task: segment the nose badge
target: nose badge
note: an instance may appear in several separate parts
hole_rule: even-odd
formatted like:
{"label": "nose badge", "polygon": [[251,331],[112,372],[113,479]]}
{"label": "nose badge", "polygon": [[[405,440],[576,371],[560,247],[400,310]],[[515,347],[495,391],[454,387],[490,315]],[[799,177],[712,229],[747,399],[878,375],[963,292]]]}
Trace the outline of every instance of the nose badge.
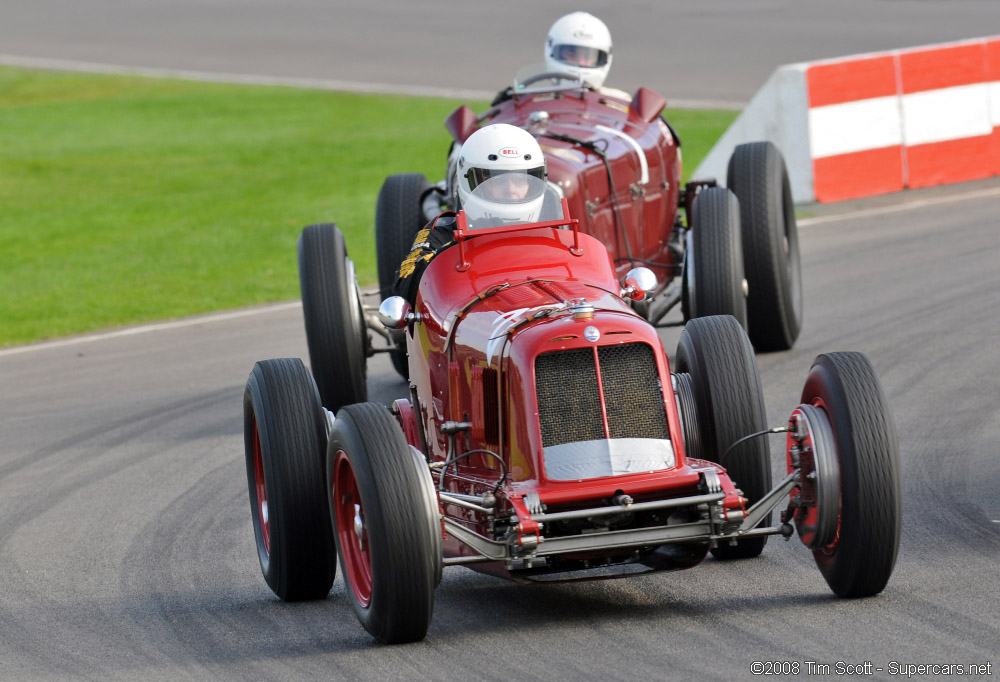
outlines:
{"label": "nose badge", "polygon": [[594,326],[588,326],[584,331],[584,338],[591,342],[596,342],[600,337],[600,333],[598,329]]}

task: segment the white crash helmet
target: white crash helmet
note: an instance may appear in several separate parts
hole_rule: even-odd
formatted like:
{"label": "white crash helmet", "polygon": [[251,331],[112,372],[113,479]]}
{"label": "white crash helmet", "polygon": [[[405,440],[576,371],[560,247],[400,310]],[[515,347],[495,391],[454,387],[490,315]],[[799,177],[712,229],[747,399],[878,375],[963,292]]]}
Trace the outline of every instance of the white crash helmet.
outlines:
{"label": "white crash helmet", "polygon": [[462,145],[456,171],[456,184],[459,201],[471,228],[482,220],[491,219],[493,224],[509,223],[513,224],[538,222],[544,200],[546,170],[544,157],[536,139],[527,131],[509,124],[500,123],[483,127],[472,134]]}
{"label": "white crash helmet", "polygon": [[612,60],[612,43],[610,33],[607,27],[601,20],[586,12],[574,12],[558,19],[549,30],[545,47],[545,62],[548,71],[566,73],[576,76],[584,83],[594,88],[600,88],[607,76]]}

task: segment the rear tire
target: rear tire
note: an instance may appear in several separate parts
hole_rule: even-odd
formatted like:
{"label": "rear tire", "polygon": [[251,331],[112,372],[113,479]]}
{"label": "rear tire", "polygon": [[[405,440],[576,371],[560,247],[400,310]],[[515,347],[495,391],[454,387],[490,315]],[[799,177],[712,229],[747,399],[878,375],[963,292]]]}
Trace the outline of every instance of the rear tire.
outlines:
{"label": "rear tire", "polygon": [[298,241],[299,273],[306,333],[312,371],[324,406],[334,413],[344,405],[367,401],[366,372],[368,337],[352,262],[348,259],[343,234],[331,223],[306,226]]}
{"label": "rear tire", "polygon": [[329,504],[347,595],[363,627],[378,641],[385,644],[418,641],[425,637],[432,616],[434,589],[440,580],[442,567],[441,529],[436,496],[426,463],[407,443],[397,422],[384,407],[371,403],[347,406],[338,413],[331,433],[326,459],[327,479],[330,485]]}
{"label": "rear tire", "polygon": [[833,592],[841,597],[867,597],[881,592],[887,583],[895,564],[901,532],[901,484],[897,436],[885,396],[873,368],[865,356],[859,353],[831,353],[818,356],[808,375],[801,402],[817,406],[825,412],[832,428],[840,472],[840,521],[836,539],[827,547],[813,551],[817,564]]}
{"label": "rear tire", "polygon": [[747,310],[744,289],[744,270],[739,219],[740,212],[736,196],[726,188],[710,187],[699,192],[695,199],[692,210],[691,253],[686,254],[684,309],[686,319],[720,315],[732,315],[745,330],[747,323]]}
{"label": "rear tire", "polygon": [[[375,217],[375,237],[378,274],[381,298],[389,297],[401,263],[411,250],[415,235],[427,222],[421,203],[422,197],[431,185],[422,173],[403,173],[389,176],[384,182],[378,196]],[[408,368],[405,347],[389,353],[394,367],[403,378],[408,378]],[[397,344],[403,341],[403,335],[396,335]]]}
{"label": "rear tire", "polygon": [[755,348],[759,351],[788,350],[793,346],[800,332],[803,313],[801,269],[796,219],[787,171],[780,151],[770,142],[755,142],[737,146],[729,161],[726,184],[739,198],[743,254],[749,294],[747,299],[748,333]]}
{"label": "rear tire", "polygon": [[[771,471],[768,445],[765,437],[749,439],[725,455],[729,447],[740,438],[766,429],[766,411],[755,355],[746,334],[735,319],[729,315],[694,319],[687,323],[679,341],[676,358],[676,373],[689,373],[703,457],[726,467],[735,485],[743,491],[749,506],[755,503],[771,490]],[[760,555],[768,536],[758,536],[741,540],[735,545],[721,545],[710,550],[717,559],[747,558]],[[761,523],[770,525],[770,515]]]}
{"label": "rear tire", "polygon": [[268,585],[279,598],[286,601],[321,599],[328,594],[336,574],[336,556],[333,535],[327,508],[323,466],[326,441],[326,421],[312,377],[298,358],[269,360],[257,363],[250,374],[244,394],[244,435],[249,494],[256,544],[262,572]]}

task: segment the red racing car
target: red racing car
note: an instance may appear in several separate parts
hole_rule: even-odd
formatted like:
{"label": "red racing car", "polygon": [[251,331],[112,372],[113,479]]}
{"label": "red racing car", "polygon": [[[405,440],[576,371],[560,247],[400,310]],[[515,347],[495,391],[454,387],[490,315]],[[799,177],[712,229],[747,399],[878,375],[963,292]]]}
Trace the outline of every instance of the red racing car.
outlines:
{"label": "red racing car", "polygon": [[[778,428],[768,428],[754,351],[741,325],[732,316],[708,316],[687,322],[672,367],[655,328],[630,305],[661,289],[650,269],[635,268],[621,277],[613,248],[583,231],[568,198],[556,196],[538,223],[471,229],[460,212],[455,244],[438,255],[424,272],[414,306],[398,296],[384,300],[377,314],[385,328],[402,334],[407,348],[410,396],[386,406],[364,402],[363,374],[369,334],[342,236],[333,224],[309,226],[299,242],[305,316],[329,325],[334,385],[326,411],[310,371],[297,358],[257,362],[244,391],[245,449],[250,503],[260,565],[268,586],[283,600],[323,599],[333,585],[338,555],[348,597],[363,627],[382,643],[421,640],[431,623],[435,590],[446,567],[461,566],[524,583],[606,578],[694,567],[709,553],[724,560],[758,556],[770,535],[799,534],[835,594],[846,598],[877,594],[889,581],[898,549],[901,508],[897,441],[884,394],[867,358],[854,352],[819,355],[807,376],[800,404]],[[786,433],[787,475],[773,484],[766,440],[769,433]]]}

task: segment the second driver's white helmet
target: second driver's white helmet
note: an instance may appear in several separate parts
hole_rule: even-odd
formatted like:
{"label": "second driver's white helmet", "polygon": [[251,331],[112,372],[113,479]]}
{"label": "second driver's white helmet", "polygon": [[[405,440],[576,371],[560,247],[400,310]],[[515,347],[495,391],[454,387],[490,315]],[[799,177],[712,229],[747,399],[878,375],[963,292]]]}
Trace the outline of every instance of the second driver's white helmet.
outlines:
{"label": "second driver's white helmet", "polygon": [[601,88],[610,69],[612,58],[612,43],[610,33],[607,27],[600,19],[586,12],[574,12],[558,19],[549,30],[545,47],[545,63],[548,71],[566,73],[576,76],[584,83],[594,88]]}
{"label": "second driver's white helmet", "polygon": [[488,220],[494,225],[538,222],[544,200],[546,171],[544,157],[537,141],[530,133],[513,125],[500,123],[483,127],[472,134],[462,145],[456,171],[456,184],[459,201],[471,228]]}

